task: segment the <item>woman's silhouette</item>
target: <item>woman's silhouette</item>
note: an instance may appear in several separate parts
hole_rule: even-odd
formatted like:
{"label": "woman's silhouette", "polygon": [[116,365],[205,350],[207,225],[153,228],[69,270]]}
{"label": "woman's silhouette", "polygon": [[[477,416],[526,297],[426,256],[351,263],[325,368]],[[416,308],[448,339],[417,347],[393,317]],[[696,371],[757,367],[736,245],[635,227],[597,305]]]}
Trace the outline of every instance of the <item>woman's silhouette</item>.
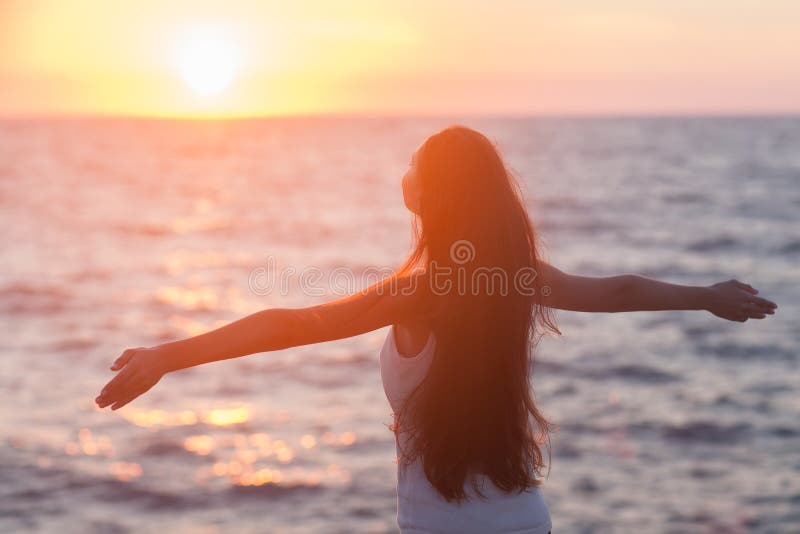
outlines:
{"label": "woman's silhouette", "polygon": [[514,532],[547,533],[553,526],[537,480],[545,464],[541,448],[553,427],[536,405],[529,378],[533,347],[545,332],[560,333],[551,315],[553,308],[596,313],[653,310],[706,310],[721,318],[741,322],[775,313],[775,303],[757,296],[758,290],[734,279],[708,286],[677,285],[630,274],[590,278],[564,273],[542,259],[537,234],[529,218],[516,181],[491,141],[473,129],[455,124],[429,137],[414,154],[402,182],[405,205],[413,212],[417,239],[415,248],[400,270],[363,291],[334,301],[302,309],[266,309],[199,336],[154,347],[127,349],[110,367],[118,373],[95,400],[100,407],[121,408],[150,389],[168,372],[225,359],[350,337],[391,325],[380,359],[383,385],[395,416],[394,426],[398,457],[398,522],[403,532]]}

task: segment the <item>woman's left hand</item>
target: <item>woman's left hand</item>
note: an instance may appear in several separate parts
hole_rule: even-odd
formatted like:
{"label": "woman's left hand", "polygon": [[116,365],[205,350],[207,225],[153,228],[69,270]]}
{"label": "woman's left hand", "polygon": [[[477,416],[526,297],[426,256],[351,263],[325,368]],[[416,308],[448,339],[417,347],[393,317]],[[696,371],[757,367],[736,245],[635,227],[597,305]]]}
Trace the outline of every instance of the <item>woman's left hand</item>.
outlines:
{"label": "woman's left hand", "polygon": [[120,357],[115,360],[111,367],[112,371],[120,371],[113,379],[109,381],[95,400],[100,409],[110,405],[112,410],[120,408],[151,389],[169,371],[165,365],[166,355],[159,347],[149,348],[140,347],[125,350]]}
{"label": "woman's left hand", "polygon": [[732,321],[745,322],[750,318],[761,319],[765,318],[767,314],[773,315],[777,306],[774,302],[757,296],[758,290],[749,285],[733,279],[718,283],[710,286],[711,292],[705,309],[718,317]]}

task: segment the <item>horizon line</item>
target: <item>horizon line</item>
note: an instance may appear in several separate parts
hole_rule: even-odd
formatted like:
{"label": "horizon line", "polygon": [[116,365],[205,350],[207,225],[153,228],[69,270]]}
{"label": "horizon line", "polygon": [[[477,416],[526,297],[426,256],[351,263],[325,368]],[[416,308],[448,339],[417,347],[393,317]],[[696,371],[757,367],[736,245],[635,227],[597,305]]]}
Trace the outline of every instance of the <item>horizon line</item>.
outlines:
{"label": "horizon line", "polygon": [[0,114],[0,121],[39,120],[138,120],[161,121],[232,121],[329,118],[334,119],[454,119],[458,118],[481,119],[612,119],[635,118],[641,119],[672,118],[800,118],[800,110],[768,111],[654,111],[644,112],[514,112],[401,112],[383,111],[379,112],[335,111],[329,112],[321,111],[293,113],[209,115],[137,113],[71,112]]}

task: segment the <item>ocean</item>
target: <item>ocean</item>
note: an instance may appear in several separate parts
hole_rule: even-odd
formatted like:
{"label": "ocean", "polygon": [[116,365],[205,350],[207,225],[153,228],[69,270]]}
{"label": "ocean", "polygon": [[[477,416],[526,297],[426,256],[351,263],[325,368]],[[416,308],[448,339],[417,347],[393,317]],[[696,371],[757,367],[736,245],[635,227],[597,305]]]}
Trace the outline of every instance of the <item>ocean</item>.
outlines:
{"label": "ocean", "polygon": [[[800,532],[800,117],[509,118],[383,118],[299,117],[223,121],[74,118],[0,121],[0,220],[4,229],[0,293],[2,335],[0,439],[0,531],[82,533],[396,532],[395,454],[389,406],[381,387],[377,357],[388,328],[353,338],[223,361],[170,374],[150,391],[119,411],[99,410],[93,400],[113,374],[108,366],[125,348],[158,344],[198,334],[263,308],[311,306],[361,288],[341,283],[340,273],[397,268],[411,250],[411,216],[403,206],[400,181],[412,152],[431,134],[456,122],[478,129],[492,139],[523,185],[530,213],[552,264],[567,272],[589,276],[635,273],[675,283],[707,285],[733,278],[749,283],[780,306],[774,316],[742,323],[724,321],[702,310],[594,314],[556,311],[563,337],[546,336],[537,347],[532,383],[541,411],[558,425],[543,491],[557,533],[666,532]],[[266,288],[258,275],[268,269],[285,273],[318,272],[318,291],[306,291],[293,275],[285,286]]]}

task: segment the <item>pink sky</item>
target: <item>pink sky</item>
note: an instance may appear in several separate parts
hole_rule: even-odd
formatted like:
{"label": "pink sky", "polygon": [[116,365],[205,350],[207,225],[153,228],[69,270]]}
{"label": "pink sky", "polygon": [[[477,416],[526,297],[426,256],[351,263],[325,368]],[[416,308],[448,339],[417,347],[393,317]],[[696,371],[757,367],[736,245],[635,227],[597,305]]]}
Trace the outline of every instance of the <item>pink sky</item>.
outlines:
{"label": "pink sky", "polygon": [[233,116],[320,113],[411,114],[593,114],[800,113],[800,1],[572,1],[549,2],[531,1],[313,1],[295,2],[256,0],[199,1],[5,0],[0,5],[0,115],[99,113],[170,116]]}

